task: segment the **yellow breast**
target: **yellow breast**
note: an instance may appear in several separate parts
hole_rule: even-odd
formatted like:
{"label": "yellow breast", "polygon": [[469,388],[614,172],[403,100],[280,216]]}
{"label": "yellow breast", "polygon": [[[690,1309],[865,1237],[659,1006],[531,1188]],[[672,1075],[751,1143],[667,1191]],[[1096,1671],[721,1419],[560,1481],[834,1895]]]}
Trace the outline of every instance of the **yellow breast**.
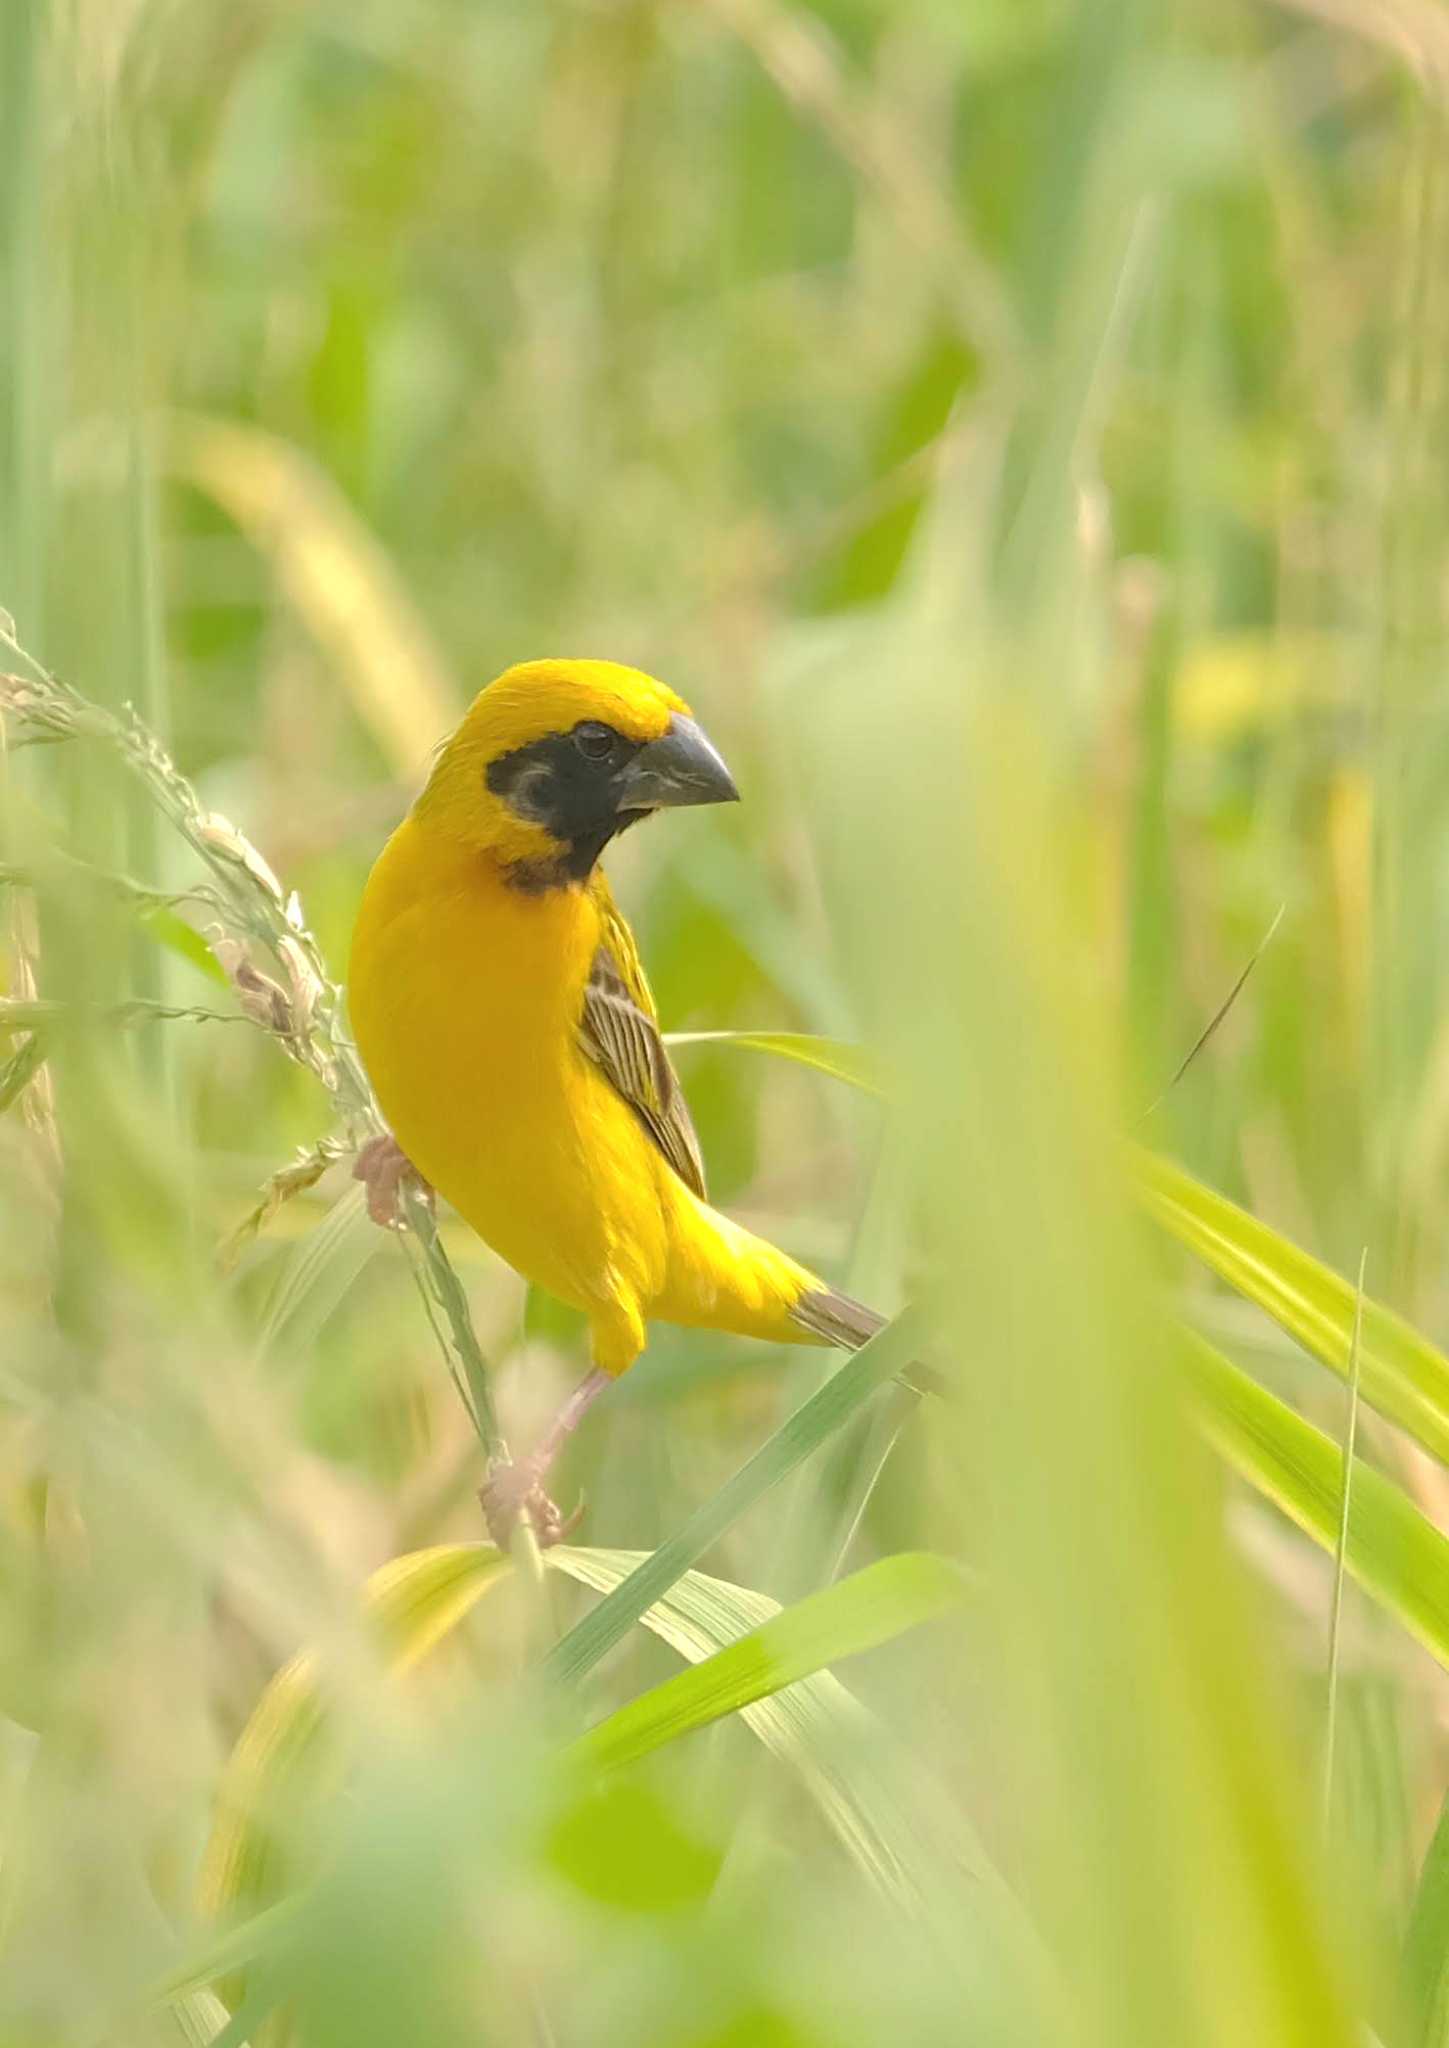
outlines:
{"label": "yellow breast", "polygon": [[599,935],[597,912],[586,892],[571,887],[530,893],[510,885],[488,858],[436,840],[410,818],[394,834],[369,879],[353,943],[350,1005],[358,1047],[394,1136],[417,1167],[494,1249],[523,1275],[592,1314],[607,1313],[621,1296],[647,1302],[663,1284],[667,1253],[655,1155],[637,1120],[578,1048],[576,1028]]}

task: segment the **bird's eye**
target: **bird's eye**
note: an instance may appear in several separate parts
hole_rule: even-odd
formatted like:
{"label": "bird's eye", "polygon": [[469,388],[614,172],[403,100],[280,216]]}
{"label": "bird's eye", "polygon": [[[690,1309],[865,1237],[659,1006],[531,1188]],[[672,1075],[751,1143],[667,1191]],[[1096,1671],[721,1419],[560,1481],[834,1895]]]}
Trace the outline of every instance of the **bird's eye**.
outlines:
{"label": "bird's eye", "polygon": [[586,721],[575,727],[573,733],[574,743],[581,754],[592,760],[603,760],[613,752],[618,735],[610,728],[600,722]]}

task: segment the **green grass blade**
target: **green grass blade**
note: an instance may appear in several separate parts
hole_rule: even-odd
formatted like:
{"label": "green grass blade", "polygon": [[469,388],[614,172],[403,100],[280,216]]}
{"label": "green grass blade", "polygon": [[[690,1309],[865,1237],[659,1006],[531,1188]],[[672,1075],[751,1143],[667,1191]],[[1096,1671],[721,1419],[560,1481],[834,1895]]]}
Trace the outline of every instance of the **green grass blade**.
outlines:
{"label": "green grass blade", "polygon": [[[827,1670],[780,1675],[781,1694],[737,1699],[742,1719],[766,1748],[799,1775],[843,1846],[873,1885],[914,1913],[964,1879],[999,1927],[1027,1947],[1025,1918],[954,1802],[893,1743],[890,1732]],[[231,1789],[230,1837],[223,1822],[208,1868],[232,1873],[228,1883],[214,1876],[204,1903],[215,1910],[258,1895],[266,1875],[258,1817],[297,1797],[301,1770],[323,1728],[311,1659],[302,1656],[273,1680],[237,1746],[227,1776]],[[412,1663],[463,1617],[481,1592],[512,1565],[485,1544],[445,1546],[395,1561],[368,1588],[374,1621],[400,1661]],[[936,1559],[907,1556],[842,1596],[830,1635],[812,1624],[804,1641],[835,1657],[881,1641],[961,1598],[962,1577]],[[712,1665],[717,1656],[773,1625],[785,1612],[767,1594],[689,1571],[640,1620],[693,1666]],[[249,1967],[288,1936],[298,1901],[284,1899],[215,1936],[168,1977],[156,1997],[170,2000]],[[544,1553],[549,1567],[605,1595],[629,1578],[646,1553],[559,1546]],[[785,1650],[801,1661],[800,1623],[792,1623]],[[768,1634],[761,1648],[740,1656],[769,1657]]]}
{"label": "green grass blade", "polygon": [[201,1991],[183,1995],[176,2000],[170,2011],[171,2028],[176,2038],[186,2043],[188,2048],[213,2048],[213,2044],[224,2036],[226,2028],[231,2024],[231,2016],[220,2000],[211,1992]]}
{"label": "green grass blade", "polygon": [[[956,1887],[964,1883],[974,1904],[1019,1946],[1035,1950],[1021,1907],[1007,1888],[954,1799],[919,1765],[913,1753],[828,1670],[820,1670],[770,1697],[742,1704],[741,1718],[768,1751],[798,1775],[850,1857],[876,1888],[913,1914],[950,1912]],[[644,1624],[691,1664],[698,1665],[781,1615],[780,1603],[758,1591],[690,1570],[641,1618]],[[600,1593],[608,1594],[638,1566],[645,1553],[559,1546],[547,1554],[550,1566]]]}
{"label": "green grass blade", "polygon": [[1351,1342],[1350,1388],[1345,1436],[1342,1455],[1343,1475],[1339,1520],[1334,1555],[1335,1563],[1328,1646],[1322,1806],[1325,1840],[1331,1829],[1335,1767],[1342,1601],[1350,1520],[1360,1395],[1361,1331],[1367,1255],[1366,1246],[1361,1255],[1356,1292],[1355,1317]]}
{"label": "green grass blade", "polygon": [[138,921],[140,930],[159,944],[197,969],[205,978],[221,986],[227,986],[227,977],[200,932],[166,904],[158,903],[144,909]]}
{"label": "green grass blade", "polygon": [[250,1994],[227,2021],[224,2027],[210,2040],[209,2048],[246,2048],[253,2035],[266,2023],[279,2001],[277,1994],[269,1990]]}
{"label": "green grass blade", "polygon": [[1401,2037],[1405,2048],[1449,2048],[1449,1799],[1446,1795],[1420,1874],[1405,1940],[1402,1969],[1402,1999],[1406,2027]]}
{"label": "green grass blade", "polygon": [[[1356,1307],[1355,1286],[1272,1229],[1160,1156],[1138,1150],[1134,1155],[1136,1180],[1150,1214],[1168,1232],[1238,1292],[1264,1309],[1315,1358],[1343,1377],[1349,1372]],[[1362,1398],[1402,1427],[1442,1462],[1449,1463],[1449,1361],[1403,1319],[1367,1298],[1363,1305],[1361,1364]]]}
{"label": "green grass blade", "polygon": [[298,1243],[289,1247],[260,1325],[259,1349],[266,1354],[285,1341],[299,1354],[311,1343],[380,1248],[378,1230],[365,1215],[365,1195],[360,1187],[349,1187]]}
{"label": "green grass blade", "polygon": [[[1137,1185],[1154,1220],[1238,1292],[1264,1309],[1314,1357],[1344,1377],[1348,1374],[1356,1309],[1356,1290],[1351,1282],[1162,1156],[1140,1149],[1134,1152]],[[1379,1304],[1364,1301],[1361,1368],[1363,1399],[1406,1429],[1442,1462],[1449,1463],[1449,1360],[1407,1322]],[[857,1047],[807,1034],[723,1033],[681,1034],[670,1042],[687,1043],[700,1039],[742,1044],[808,1064],[858,1088],[878,1092],[879,1084]]]}
{"label": "green grass blade", "polygon": [[[1449,1462],[1449,1362],[1402,1318],[1361,1296],[1357,1287],[1161,1156],[1141,1150],[1135,1154],[1139,1187],[1154,1218],[1239,1292],[1265,1309],[1315,1357],[1346,1377],[1356,1353],[1364,1398],[1407,1428],[1425,1447]],[[1226,1460],[1332,1554],[1342,1513],[1342,1453],[1332,1441],[1195,1337],[1190,1340],[1207,1433]],[[1397,1488],[1373,1470],[1355,1466],[1355,1500],[1345,1566],[1360,1584],[1403,1622],[1441,1663],[1449,1663],[1449,1583],[1449,1545]],[[802,1061],[859,1087],[872,1087],[855,1048],[805,1034],[685,1034],[737,1043]],[[587,1622],[558,1645],[557,1664],[569,1666],[570,1647]]]}
{"label": "green grass blade", "polygon": [[281,1900],[212,1936],[164,1979],[149,2002],[157,2004],[185,1999],[217,1981],[253,1965],[261,1959],[275,1957],[297,1924],[302,1902],[294,1897]]}
{"label": "green grass blade", "polygon": [[652,1553],[611,1593],[560,1640],[543,1662],[544,1675],[563,1686],[576,1683],[762,1495],[792,1471],[864,1405],[878,1389],[909,1363],[919,1344],[919,1319],[907,1312],[850,1357],[815,1394],[808,1398],[745,1465],[668,1540]]}
{"label": "green grass blade", "polygon": [[[1344,1377],[1348,1374],[1356,1309],[1355,1286],[1283,1236],[1157,1153],[1134,1151],[1137,1184],[1153,1219],[1238,1292],[1264,1309],[1314,1357]],[[1449,1463],[1449,1360],[1404,1320],[1368,1299],[1363,1303],[1362,1398],[1398,1423],[1443,1462]],[[808,1034],[721,1033],[677,1034],[670,1043],[709,1041],[739,1044],[793,1059],[862,1089],[879,1093],[879,1082],[858,1047]]]}
{"label": "green grass blade", "polygon": [[[1022,1908],[993,1866],[956,1801],[823,1664],[882,1642],[960,1603],[967,1588],[958,1569],[930,1555],[905,1554],[885,1561],[788,1611],[764,1593],[689,1571],[640,1619],[694,1668],[631,1704],[572,1747],[575,1758],[614,1764],[735,1710],[763,1747],[797,1775],[858,1870],[899,1910],[937,1927],[942,1939],[981,1979],[995,1972],[1016,1995],[1039,2001],[1045,1996],[1044,1955]],[[214,1876],[203,1905],[230,1911],[256,1897],[276,1873],[266,1863],[265,1815],[306,1796],[326,1720],[311,1657],[295,1659],[268,1687],[227,1768],[230,1803],[207,1861]],[[373,1625],[398,1663],[415,1663],[512,1564],[485,1544],[441,1546],[394,1562],[370,1583],[367,1598]],[[255,1973],[295,1941],[304,1897],[284,1898],[211,1937],[158,1986],[151,2003],[172,2005],[214,1982],[245,1977],[248,2001],[267,1990]],[[644,1554],[560,1546],[545,1553],[549,1567],[605,1595],[630,1578]]]}
{"label": "green grass blade", "polygon": [[634,1699],[579,1737],[569,1752],[586,1765],[611,1768],[630,1763],[685,1734],[749,1706],[843,1658],[880,1645],[961,1603],[967,1586],[960,1571],[944,1560],[919,1551],[884,1559],[782,1611],[704,1661]]}
{"label": "green grass blade", "polygon": [[779,1056],[823,1073],[861,1091],[875,1095],[884,1093],[877,1065],[862,1048],[843,1041],[809,1033],[721,1030],[666,1033],[666,1043],[672,1048],[700,1045],[727,1045]]}
{"label": "green grass blade", "polygon": [[41,1031],[33,1030],[17,1050],[0,1065],[0,1115],[9,1109],[18,1099],[38,1071],[46,1056],[46,1041]]}
{"label": "green grass blade", "polygon": [[[1206,1435],[1224,1459],[1332,1557],[1337,1546],[1343,1487],[1343,1452],[1332,1438],[1314,1427],[1201,1340],[1189,1337],[1186,1357]],[[1444,1666],[1449,1669],[1449,1542],[1397,1487],[1370,1466],[1355,1463],[1345,1555],[1346,1571]]]}

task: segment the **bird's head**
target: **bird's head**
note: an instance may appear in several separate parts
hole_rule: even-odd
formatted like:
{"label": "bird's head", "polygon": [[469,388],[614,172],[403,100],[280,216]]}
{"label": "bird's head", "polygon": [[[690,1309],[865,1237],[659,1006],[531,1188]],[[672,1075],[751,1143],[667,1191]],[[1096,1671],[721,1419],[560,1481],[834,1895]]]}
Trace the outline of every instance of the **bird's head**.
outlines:
{"label": "bird's head", "polygon": [[677,694],[639,670],[600,660],[543,660],[513,666],[480,692],[457,730],[443,746],[415,812],[421,822],[468,846],[492,853],[523,888],[541,889],[584,880],[613,835],[657,809],[736,800],[739,794],[722,759]]}

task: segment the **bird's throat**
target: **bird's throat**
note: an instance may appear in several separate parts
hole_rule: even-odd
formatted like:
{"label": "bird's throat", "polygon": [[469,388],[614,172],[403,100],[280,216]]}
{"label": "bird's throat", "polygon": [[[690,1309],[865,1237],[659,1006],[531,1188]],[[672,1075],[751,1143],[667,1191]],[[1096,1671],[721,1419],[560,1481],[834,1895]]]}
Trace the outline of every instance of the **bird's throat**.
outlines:
{"label": "bird's throat", "polygon": [[526,858],[509,862],[504,869],[505,878],[510,886],[528,894],[539,894],[555,889],[581,885],[588,880],[608,844],[621,832],[650,814],[643,810],[621,812],[606,825],[583,832],[562,842],[556,855]]}

